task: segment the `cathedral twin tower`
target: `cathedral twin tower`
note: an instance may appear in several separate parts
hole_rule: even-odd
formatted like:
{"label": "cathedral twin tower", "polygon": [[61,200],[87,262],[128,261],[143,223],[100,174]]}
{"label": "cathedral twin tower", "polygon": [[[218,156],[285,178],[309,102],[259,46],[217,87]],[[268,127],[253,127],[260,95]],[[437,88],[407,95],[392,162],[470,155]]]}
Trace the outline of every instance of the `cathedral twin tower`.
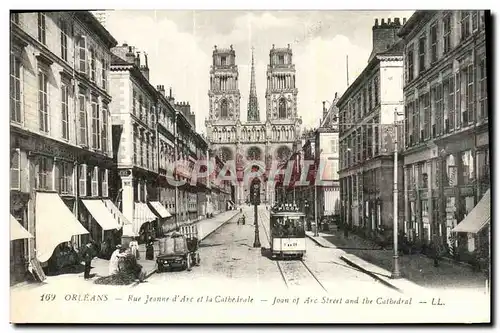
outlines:
{"label": "cathedral twin tower", "polygon": [[[267,165],[274,159],[281,160],[288,159],[295,145],[299,140],[301,120],[297,113],[297,103],[296,72],[292,59],[293,55],[290,46],[283,48],[277,48],[273,46],[269,53],[269,64],[267,68],[267,86],[265,95],[266,103],[266,121],[261,121],[260,117],[255,78],[255,71],[253,49],[252,54],[250,88],[247,110],[247,121],[243,124],[240,119],[240,104],[239,75],[235,51],[231,44],[230,48],[221,49],[214,47],[210,72],[209,107],[209,119],[206,120],[207,134],[212,150],[224,160],[238,159],[247,160],[260,160]],[[236,199],[244,199],[245,193],[239,193]]]}

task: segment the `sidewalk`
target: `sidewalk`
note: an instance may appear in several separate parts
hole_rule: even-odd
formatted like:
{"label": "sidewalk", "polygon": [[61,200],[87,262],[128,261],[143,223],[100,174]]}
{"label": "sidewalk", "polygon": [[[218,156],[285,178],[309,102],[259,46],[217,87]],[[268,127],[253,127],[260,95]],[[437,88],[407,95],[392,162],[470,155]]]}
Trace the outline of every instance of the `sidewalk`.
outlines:
{"label": "sidewalk", "polygon": [[345,238],[342,231],[330,233],[319,233],[319,237],[314,237],[312,232],[306,232],[307,236],[321,246],[340,249],[344,252],[341,259],[354,266],[384,283],[391,284],[394,288],[405,292],[417,289],[421,287],[436,289],[452,289],[460,288],[480,291],[484,291],[485,281],[483,273],[479,272],[474,272],[468,267],[447,261],[441,260],[439,267],[434,267],[433,260],[420,254],[406,255],[400,255],[399,261],[402,278],[395,280],[390,278],[393,264],[393,250],[384,250],[374,243],[351,233]]}
{"label": "sidewalk", "polygon": [[[78,281],[80,282],[77,284],[92,284],[97,277],[108,276],[109,270],[109,260],[96,258],[92,260],[91,269],[91,274],[92,278],[89,280],[84,280],[83,276],[83,272],[77,273],[62,274],[55,276],[48,276],[46,280],[42,283],[30,283],[24,282],[11,286],[11,290],[20,291],[39,287],[54,283],[63,284],[72,284]],[[230,210],[232,211],[227,211],[208,219],[204,219],[197,222],[200,242],[221,227],[235,216],[239,214],[239,210]],[[140,258],[138,262],[147,273],[147,278],[156,271],[156,260],[146,260],[145,257],[146,251],[145,244],[139,245]],[[159,246],[157,241],[154,245],[155,259],[159,251]]]}

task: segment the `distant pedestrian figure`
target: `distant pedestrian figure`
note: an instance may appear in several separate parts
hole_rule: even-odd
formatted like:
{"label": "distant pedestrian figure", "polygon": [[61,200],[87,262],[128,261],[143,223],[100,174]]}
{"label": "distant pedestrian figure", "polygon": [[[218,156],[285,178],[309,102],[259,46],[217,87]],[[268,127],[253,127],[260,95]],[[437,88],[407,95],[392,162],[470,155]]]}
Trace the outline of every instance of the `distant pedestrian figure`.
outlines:
{"label": "distant pedestrian figure", "polygon": [[84,268],[84,279],[86,280],[90,278],[91,263],[93,256],[92,252],[92,248],[91,243],[87,243],[89,244],[86,244],[84,255],[83,257],[85,265]]}
{"label": "distant pedestrian figure", "polygon": [[[137,240],[135,239],[129,243],[130,250],[132,255],[136,257],[137,260],[141,259],[140,258],[139,249],[139,245]],[[147,237],[146,239],[148,239]]]}
{"label": "distant pedestrian figure", "polygon": [[347,225],[348,224],[344,224],[344,237],[347,238],[348,238],[349,233]]}
{"label": "distant pedestrian figure", "polygon": [[153,240],[154,239],[150,238],[146,246],[146,260],[154,260],[154,251]]}

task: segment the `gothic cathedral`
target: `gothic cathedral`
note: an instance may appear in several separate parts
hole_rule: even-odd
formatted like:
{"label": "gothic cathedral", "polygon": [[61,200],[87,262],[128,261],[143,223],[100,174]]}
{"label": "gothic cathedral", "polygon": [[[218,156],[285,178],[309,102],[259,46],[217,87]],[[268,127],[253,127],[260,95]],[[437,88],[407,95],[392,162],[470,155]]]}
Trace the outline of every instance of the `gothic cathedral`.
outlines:
{"label": "gothic cathedral", "polygon": [[[228,49],[218,49],[216,45],[213,52],[213,62],[210,70],[209,117],[206,121],[207,135],[212,150],[224,160],[235,160],[239,182],[234,189],[234,201],[239,204],[245,203],[249,196],[248,184],[244,182],[241,176],[247,168],[254,166],[270,168],[273,161],[278,161],[288,160],[300,139],[300,126],[302,122],[297,113],[297,95],[295,67],[292,60],[292,50],[289,44],[287,48],[277,48],[273,46],[269,54],[269,63],[267,71],[266,106],[266,120],[261,122],[256,89],[253,49],[252,54],[250,89],[247,110],[247,123],[242,123],[240,119],[240,96],[238,76],[238,67],[235,61],[235,52],[232,46]],[[270,181],[262,186],[261,201],[273,204],[275,198],[274,183]]]}

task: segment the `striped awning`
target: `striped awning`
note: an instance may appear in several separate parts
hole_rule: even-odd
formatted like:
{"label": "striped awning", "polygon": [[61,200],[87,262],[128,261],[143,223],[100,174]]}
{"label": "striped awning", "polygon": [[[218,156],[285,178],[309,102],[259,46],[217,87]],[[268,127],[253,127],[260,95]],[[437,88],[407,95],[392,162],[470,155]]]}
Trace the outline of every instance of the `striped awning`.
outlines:
{"label": "striped awning", "polygon": [[488,190],[479,202],[471,211],[456,227],[452,229],[452,232],[477,233],[485,226],[490,222],[491,210],[491,201],[490,190]]}
{"label": "striped awning", "polygon": [[89,212],[92,216],[102,228],[104,230],[120,230],[121,226],[107,207],[105,206],[103,201],[99,199],[82,199],[82,201]]}
{"label": "striped awning", "polygon": [[103,201],[105,205],[117,221],[119,225],[123,227],[125,225],[131,225],[132,223],[128,220],[114,203],[109,199],[104,199]]}
{"label": "striped awning", "polygon": [[172,216],[169,212],[160,202],[156,201],[149,202],[149,203],[153,208],[153,210],[162,218],[167,218]]}
{"label": "striped awning", "polygon": [[155,214],[150,210],[146,203],[139,202],[135,202],[134,209],[134,228],[136,233],[138,233],[142,225],[149,222],[153,221],[157,218]]}

